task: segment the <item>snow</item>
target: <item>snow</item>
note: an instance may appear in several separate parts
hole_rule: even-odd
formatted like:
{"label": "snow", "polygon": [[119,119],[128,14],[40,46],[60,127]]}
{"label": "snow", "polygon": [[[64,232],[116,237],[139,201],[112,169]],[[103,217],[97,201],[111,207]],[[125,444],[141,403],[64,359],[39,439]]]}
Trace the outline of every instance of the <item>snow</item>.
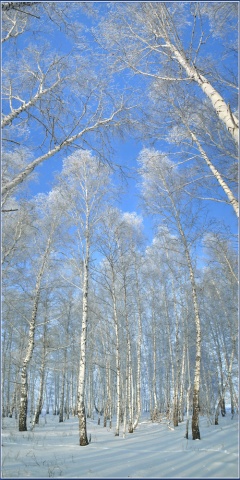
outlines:
{"label": "snow", "polygon": [[16,419],[4,418],[2,422],[2,478],[157,478],[238,478],[238,418],[236,414],[232,420],[229,413],[225,418],[219,417],[219,426],[212,425],[207,417],[201,417],[200,424],[201,441],[194,441],[185,439],[185,421],[174,429],[170,429],[166,423],[151,423],[148,414],[144,414],[137,428],[133,434],[127,434],[124,439],[122,434],[118,437],[114,436],[114,422],[111,430],[103,427],[103,421],[101,417],[101,425],[97,425],[97,419],[88,421],[88,437],[91,433],[91,443],[85,447],[80,447],[78,443],[78,417],[71,417],[62,423],[58,423],[58,417],[51,415],[41,416],[40,425],[35,427],[34,431],[18,432]]}

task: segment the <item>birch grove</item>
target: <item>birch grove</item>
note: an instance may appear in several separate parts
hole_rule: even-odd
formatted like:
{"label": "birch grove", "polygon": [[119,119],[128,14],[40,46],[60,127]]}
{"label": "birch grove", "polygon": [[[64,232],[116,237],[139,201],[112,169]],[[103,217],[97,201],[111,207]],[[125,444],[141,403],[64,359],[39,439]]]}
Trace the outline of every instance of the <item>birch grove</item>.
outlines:
{"label": "birch grove", "polygon": [[142,417],[166,427],[171,434],[182,425],[187,440],[201,440],[201,419],[204,415],[217,430],[223,417],[238,415],[238,249],[237,222],[239,214],[238,197],[238,135],[236,46],[237,32],[236,2],[2,2],[2,228],[2,420],[11,419],[22,438],[26,431],[36,432],[53,415],[68,424],[74,416],[78,421],[78,445],[90,451],[89,421],[115,438],[114,442],[124,441],[142,427]]}

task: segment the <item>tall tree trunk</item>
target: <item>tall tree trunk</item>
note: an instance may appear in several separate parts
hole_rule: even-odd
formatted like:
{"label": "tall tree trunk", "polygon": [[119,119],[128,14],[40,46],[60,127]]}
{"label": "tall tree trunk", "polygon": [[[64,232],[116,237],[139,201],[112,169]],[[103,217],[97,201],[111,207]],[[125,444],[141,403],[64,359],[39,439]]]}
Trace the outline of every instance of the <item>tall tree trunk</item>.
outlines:
{"label": "tall tree trunk", "polygon": [[171,102],[172,106],[176,109],[182,121],[189,133],[193,141],[196,145],[202,157],[211,171],[217,181],[223,190],[230,204],[233,208],[238,219],[239,217],[239,205],[238,201],[233,194],[231,190],[226,181],[221,174],[214,165],[205,151],[195,133],[191,130],[184,114],[180,108],[176,106],[176,105],[172,100]]}
{"label": "tall tree trunk", "polygon": [[170,394],[169,395],[169,410],[168,414],[170,420],[171,418],[171,414],[172,414],[174,426],[178,426],[178,420],[176,416],[177,401],[176,396],[177,395],[176,384],[174,366],[173,356],[172,345],[172,341],[170,329],[170,321],[168,305],[168,301],[166,289],[166,285],[164,285],[164,295],[166,314],[167,331],[168,335],[168,339],[169,355],[170,359],[171,377],[171,382],[169,377],[170,386],[169,388],[169,392],[173,391],[173,404],[172,402]]}
{"label": "tall tree trunk", "polygon": [[[172,56],[186,72],[190,79],[191,79],[198,84],[204,93],[210,100],[217,115],[225,125],[227,129],[234,139],[237,144],[239,143],[239,125],[237,117],[232,112],[230,108],[223,99],[220,94],[216,91],[207,78],[203,76],[194,64],[191,65],[185,54],[184,50],[178,38],[178,46],[176,46],[171,38],[172,33],[174,36],[176,29],[166,6],[163,2],[160,7],[161,11],[161,15],[158,18],[160,22],[160,28],[158,32],[156,28],[155,34],[159,39],[164,38],[165,44],[165,53],[168,49]],[[152,3],[150,8],[154,11],[155,7]]]}
{"label": "tall tree trunk", "polygon": [[59,421],[60,423],[63,422],[64,412],[64,402],[65,384],[65,365],[63,366],[62,377],[62,381],[60,395],[59,415]]}
{"label": "tall tree trunk", "polygon": [[113,270],[113,266],[112,269],[113,278],[112,293],[113,304],[114,322],[115,326],[116,344],[116,360],[117,382],[117,414],[116,423],[115,436],[119,436],[120,422],[121,397],[120,396],[121,391],[120,384],[121,377],[120,376],[120,354],[119,333],[119,328],[117,310],[116,300],[115,285],[115,276]]}
{"label": "tall tree trunk", "polygon": [[[156,383],[157,365],[157,361],[156,340],[156,326],[155,315],[155,311],[153,311],[152,314],[152,331],[153,351],[153,367],[152,388],[153,406],[153,410],[151,415],[152,421],[157,421],[158,417],[158,403],[157,394]],[[153,295],[154,297],[154,293],[153,291]]]}
{"label": "tall tree trunk", "polygon": [[43,404],[43,395],[45,379],[46,354],[46,350],[47,330],[47,326],[48,310],[46,305],[46,312],[44,324],[43,335],[42,359],[40,369],[40,379],[39,394],[37,402],[37,404],[33,421],[32,426],[32,430],[36,424],[39,424],[39,417],[41,413]]}
{"label": "tall tree trunk", "polygon": [[186,309],[186,313],[183,317],[183,338],[182,359],[182,367],[181,372],[180,387],[179,408],[179,422],[182,422],[184,419],[184,390],[185,386],[186,370],[186,365],[187,343],[186,326],[186,322],[185,317],[187,320],[188,316],[188,306]]}
{"label": "tall tree trunk", "polygon": [[191,131],[190,132],[191,136],[193,140],[196,144],[201,154],[211,171],[226,195],[236,214],[237,218],[239,218],[239,206],[238,201],[234,196],[231,190],[222,176],[215,166],[213,164],[204,150],[201,145],[195,134]]}
{"label": "tall tree trunk", "polygon": [[85,403],[85,393],[86,371],[86,349],[87,337],[88,315],[88,296],[89,274],[90,245],[89,238],[88,226],[87,225],[86,246],[86,253],[84,261],[83,284],[83,299],[82,326],[80,344],[81,351],[80,355],[79,372],[78,395],[78,408],[79,430],[79,442],[80,446],[84,446],[88,445],[87,430],[86,420]]}
{"label": "tall tree trunk", "polygon": [[136,257],[135,260],[135,275],[136,279],[137,301],[137,306],[138,322],[138,326],[137,349],[137,375],[136,398],[136,404],[137,406],[136,411],[136,415],[135,420],[133,425],[133,429],[135,430],[138,424],[141,414],[141,355],[142,333],[142,311],[139,291],[139,281],[136,262]]}
{"label": "tall tree trunk", "polygon": [[196,338],[196,345],[195,368],[194,376],[193,395],[193,404],[192,427],[192,440],[200,439],[199,420],[199,394],[200,386],[201,348],[201,329],[199,309],[198,305],[196,285],[194,273],[191,260],[185,236],[182,230],[182,232],[184,243],[191,283],[193,303],[195,316]]}
{"label": "tall tree trunk", "polygon": [[187,418],[186,423],[186,437],[188,440],[188,434],[189,416],[190,399],[191,385],[190,369],[189,356],[189,350],[187,345],[187,365],[188,379],[188,383],[186,395],[186,414]]}
{"label": "tall tree trunk", "polygon": [[[59,419],[59,423],[64,421],[64,410],[65,398],[65,394],[67,383],[66,384],[67,377],[66,373],[67,367],[67,350],[69,343],[69,329],[71,313],[71,308],[72,306],[70,302],[68,306],[67,318],[65,334],[65,341],[67,346],[64,347],[63,362],[62,381],[60,397]],[[67,392],[67,397],[68,395],[68,390]]]}
{"label": "tall tree trunk", "polygon": [[19,431],[27,431],[27,417],[28,395],[27,375],[28,371],[28,367],[32,357],[34,345],[36,322],[38,308],[40,296],[41,283],[42,279],[46,266],[50,251],[51,245],[51,235],[47,241],[47,245],[42,259],[42,263],[37,278],[34,295],[34,300],[28,336],[28,344],[26,353],[21,369],[21,394],[19,414]]}
{"label": "tall tree trunk", "polygon": [[[124,407],[124,413],[123,430],[123,438],[125,438],[127,421],[127,417],[128,401],[128,385],[129,381],[128,374],[129,376],[128,367],[128,359],[127,357],[126,366],[125,383],[125,390]],[[128,354],[127,352],[127,356],[128,358]]]}
{"label": "tall tree trunk", "polygon": [[[200,316],[197,295],[197,291],[195,277],[188,245],[186,237],[184,232],[182,226],[171,192],[169,192],[175,215],[177,221],[178,229],[182,239],[183,244],[188,267],[191,286],[193,304],[195,321],[196,335],[196,345],[195,368],[194,373],[193,396],[193,404],[192,427],[192,440],[200,439],[199,420],[199,396],[200,384],[201,362],[201,329]],[[164,182],[167,187],[165,180]]]}
{"label": "tall tree trunk", "polygon": [[110,365],[110,361],[108,358],[107,365],[107,390],[108,408],[109,426],[110,430],[112,427],[112,403],[111,384],[111,372]]}
{"label": "tall tree trunk", "polygon": [[127,287],[126,282],[127,280],[125,274],[124,276],[124,300],[125,318],[126,322],[127,344],[127,359],[126,372],[127,370],[126,379],[126,394],[127,392],[126,404],[127,408],[126,409],[126,415],[128,411],[128,431],[129,433],[133,433],[133,429],[132,406],[131,383],[132,372],[131,363],[131,345],[129,327],[128,315],[127,306]]}
{"label": "tall tree trunk", "polygon": [[176,304],[175,288],[174,281],[173,282],[173,289],[174,303],[174,307],[176,319],[176,330],[175,341],[176,347],[175,351],[176,359],[176,370],[174,386],[173,410],[173,423],[174,427],[178,426],[179,414],[179,393],[180,379],[181,371],[180,367],[179,346],[179,322],[177,309]]}

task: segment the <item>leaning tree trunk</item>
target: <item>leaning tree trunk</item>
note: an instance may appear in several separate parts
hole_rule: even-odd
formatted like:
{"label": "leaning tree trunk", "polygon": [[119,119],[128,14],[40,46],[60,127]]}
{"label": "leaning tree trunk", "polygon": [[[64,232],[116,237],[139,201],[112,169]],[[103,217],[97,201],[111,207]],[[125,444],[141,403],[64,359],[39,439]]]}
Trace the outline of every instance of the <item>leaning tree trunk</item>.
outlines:
{"label": "leaning tree trunk", "polygon": [[86,350],[87,336],[88,314],[88,294],[89,272],[90,248],[90,244],[87,229],[86,248],[86,255],[84,261],[83,291],[83,298],[82,327],[80,343],[81,352],[80,355],[79,373],[78,396],[78,408],[79,430],[79,442],[80,446],[84,446],[88,445],[87,430],[86,422],[85,401],[85,393],[86,371]]}
{"label": "leaning tree trunk", "polygon": [[219,184],[222,188],[226,195],[235,212],[237,217],[239,217],[239,206],[238,201],[234,196],[231,190],[222,176],[215,166],[214,166],[206,153],[202,147],[200,143],[195,134],[191,131],[190,132],[191,136],[193,140],[196,144],[202,156]]}
{"label": "leaning tree trunk", "polygon": [[41,283],[42,279],[50,252],[51,242],[51,235],[48,240],[46,248],[44,253],[40,270],[37,278],[34,295],[34,300],[31,319],[29,329],[28,340],[28,344],[26,353],[21,369],[21,393],[19,415],[19,431],[27,431],[27,417],[28,395],[27,377],[28,367],[32,357],[34,346],[35,332],[36,324],[36,320],[39,302],[40,296]]}
{"label": "leaning tree trunk", "polygon": [[40,370],[40,380],[39,395],[36,409],[32,425],[32,430],[36,424],[39,424],[39,417],[41,413],[43,404],[43,395],[45,379],[46,354],[46,349],[47,329],[47,322],[48,310],[46,306],[46,312],[44,325],[43,338],[43,343],[42,358]]}
{"label": "leaning tree trunk", "polygon": [[29,163],[25,169],[14,177],[13,179],[5,183],[2,187],[2,196],[6,195],[10,192],[21,183],[40,165],[46,160],[57,154],[59,152],[65,147],[68,147],[87,133],[96,130],[98,127],[101,128],[107,127],[114,119],[123,109],[123,106],[121,106],[114,111],[114,112],[110,114],[108,118],[105,118],[85,127],[81,131],[74,135],[70,136],[69,135],[58,145],[56,145],[46,153]]}
{"label": "leaning tree trunk", "polygon": [[[177,108],[178,113],[183,123],[187,129],[191,137],[193,142],[196,144],[199,151],[202,157],[211,171],[220,186],[224,192],[238,219],[239,217],[239,204],[238,199],[236,199],[232,191],[223,177],[212,162],[207,154],[203,148],[195,133],[191,129],[180,108]],[[176,108],[176,106],[172,100],[171,104]]]}
{"label": "leaning tree trunk", "polygon": [[[239,143],[239,125],[237,117],[232,112],[230,108],[218,92],[214,88],[206,77],[203,76],[195,65],[191,65],[185,54],[183,47],[180,44],[178,39],[179,46],[175,46],[171,38],[171,34],[175,29],[174,25],[164,2],[161,7],[160,30],[155,32],[156,37],[164,38],[165,44],[164,46],[166,55],[168,50],[172,58],[178,62],[185,71],[191,80],[197,83],[205,94],[210,100],[217,115],[225,125],[227,129],[234,139],[237,144]],[[150,8],[153,8],[152,3]]]}

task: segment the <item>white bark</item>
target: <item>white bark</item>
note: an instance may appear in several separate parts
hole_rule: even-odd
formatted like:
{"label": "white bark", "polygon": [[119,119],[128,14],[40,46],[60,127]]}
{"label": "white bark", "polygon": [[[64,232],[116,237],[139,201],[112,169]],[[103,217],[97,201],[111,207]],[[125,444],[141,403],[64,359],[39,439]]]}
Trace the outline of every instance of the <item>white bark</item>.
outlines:
{"label": "white bark", "polygon": [[184,419],[183,399],[184,388],[185,378],[185,365],[186,347],[186,341],[184,338],[184,341],[182,353],[182,364],[181,375],[180,384],[179,403],[179,418],[178,416],[179,422],[182,422]]}
{"label": "white bark", "polygon": [[[78,407],[79,429],[79,442],[80,446],[84,446],[88,445],[87,430],[86,422],[85,401],[85,393],[86,371],[86,348],[87,336],[88,314],[88,296],[89,274],[90,247],[88,225],[88,223],[86,230],[87,230],[86,247],[86,253],[84,261],[83,284],[83,295],[82,318],[82,326],[80,344],[81,353],[80,354],[79,374],[78,395]],[[88,214],[87,217],[88,220]]]}
{"label": "white bark", "polygon": [[234,139],[237,144],[239,143],[239,125],[237,117],[232,113],[230,108],[218,92],[213,87],[205,76],[201,74],[195,65],[191,65],[185,54],[182,46],[178,39],[178,46],[175,45],[171,39],[171,33],[175,31],[175,27],[164,3],[160,5],[161,12],[161,16],[159,16],[153,4],[148,8],[151,8],[154,16],[157,17],[160,28],[155,31],[156,38],[164,38],[165,44],[163,47],[165,53],[168,49],[170,51],[172,56],[186,72],[187,76],[189,77],[198,84],[204,93],[210,100],[216,113]]}
{"label": "white bark", "polygon": [[32,173],[35,168],[46,160],[50,158],[60,151],[65,147],[69,146],[75,141],[83,136],[87,133],[106,126],[113,121],[114,118],[123,110],[123,106],[121,106],[106,118],[101,120],[97,120],[94,124],[86,127],[78,133],[72,136],[67,138],[60,144],[55,147],[33,161],[20,173],[13,178],[13,179],[2,186],[2,195],[4,195],[16,187],[25,180],[28,175]]}
{"label": "white bark", "polygon": [[136,257],[135,259],[135,271],[136,281],[137,299],[138,321],[138,326],[137,349],[137,375],[136,398],[136,402],[137,406],[136,417],[133,425],[133,429],[135,430],[138,424],[140,418],[141,412],[141,355],[142,333],[142,313],[140,297],[139,282],[137,267],[136,262]]}
{"label": "white bark", "polygon": [[234,196],[232,192],[223,178],[215,166],[213,165],[208,156],[202,147],[199,141],[196,136],[193,132],[189,130],[190,133],[193,140],[196,144],[201,154],[217,181],[224,191],[237,216],[238,218],[239,216],[239,206],[238,201]]}
{"label": "white bark", "polygon": [[60,83],[61,79],[59,78],[52,86],[44,89],[42,88],[42,84],[40,84],[37,94],[31,99],[27,102],[22,101],[22,105],[18,108],[13,110],[10,114],[6,115],[3,116],[2,124],[2,128],[12,123],[12,121],[16,118],[22,113],[27,111],[36,104],[38,100],[39,100],[45,95],[50,92]]}
{"label": "white bark", "polygon": [[42,280],[49,256],[51,245],[52,240],[51,236],[48,239],[46,248],[43,256],[41,265],[39,273],[37,278],[34,295],[34,300],[31,319],[29,328],[28,339],[28,344],[26,354],[22,364],[21,371],[21,396],[19,418],[19,431],[27,431],[27,406],[28,402],[27,379],[27,372],[28,366],[32,357],[34,346],[36,322],[38,307],[40,296],[41,284]]}
{"label": "white bark", "polygon": [[199,422],[199,396],[200,384],[201,362],[201,329],[199,309],[198,305],[196,285],[195,278],[190,255],[186,239],[180,223],[179,224],[179,229],[181,233],[183,240],[190,278],[192,291],[192,295],[194,310],[195,317],[196,335],[196,343],[195,366],[194,376],[193,395],[193,405],[192,428],[192,436],[193,440],[200,439]]}
{"label": "white bark", "polygon": [[175,204],[175,202],[171,192],[168,187],[165,178],[161,176],[163,184],[167,191],[172,204],[173,213],[177,224],[178,230],[180,234],[186,257],[190,280],[192,293],[193,306],[194,310],[196,333],[196,338],[195,369],[194,374],[193,397],[193,405],[192,428],[192,436],[193,440],[200,439],[199,420],[199,392],[200,388],[201,356],[201,327],[196,285],[194,272],[193,268],[187,240],[180,220],[179,213]]}
{"label": "white bark", "polygon": [[[131,384],[132,373],[131,350],[131,346],[128,315],[127,304],[127,282],[126,275],[124,272],[124,283],[123,287],[124,291],[124,304],[125,316],[126,326],[127,348],[127,353],[126,358],[127,356],[126,369],[126,396],[125,400],[126,410],[126,417],[128,415],[128,432],[133,434],[133,428],[132,405],[132,393],[131,389],[132,385]],[[124,269],[124,264],[123,267]]]}
{"label": "white bark", "polygon": [[40,370],[40,377],[39,394],[37,402],[35,413],[32,424],[32,430],[36,424],[39,424],[39,417],[41,413],[43,404],[43,394],[45,378],[46,359],[47,351],[46,353],[47,347],[46,349],[47,331],[47,318],[48,310],[46,305],[46,312],[44,325],[43,336],[43,346],[41,363]]}
{"label": "white bark", "polygon": [[[153,374],[152,383],[153,399],[154,403],[153,414],[153,421],[156,421],[158,413],[158,405],[156,387],[156,372],[157,368],[156,361],[156,328],[155,315],[155,311],[153,311],[152,314],[152,318],[153,322],[152,327],[153,347]],[[154,294],[156,292],[153,292],[153,296]]]}
{"label": "white bark", "polygon": [[176,366],[176,370],[174,386],[173,412],[173,423],[174,427],[178,426],[179,414],[179,397],[180,377],[181,371],[180,367],[179,346],[179,321],[176,303],[176,299],[175,290],[174,279],[173,282],[173,286],[174,304],[174,308],[176,320],[176,331],[175,340],[176,348],[175,346]]}
{"label": "white bark", "polygon": [[188,76],[192,78],[201,88],[210,100],[213,106],[216,113],[220,119],[225,125],[227,129],[234,139],[237,144],[239,143],[239,126],[237,117],[231,112],[230,106],[226,104],[224,100],[218,92],[214,88],[207,79],[207,78],[200,74],[198,70],[195,66],[191,66],[188,62],[184,53],[179,51],[172,43],[166,40],[166,44],[171,51],[178,62],[185,70]]}
{"label": "white bark", "polygon": [[108,408],[107,410],[109,418],[109,427],[111,430],[112,424],[112,403],[111,384],[111,373],[110,364],[110,360],[108,360],[107,365],[107,394]]}
{"label": "white bark", "polygon": [[116,340],[116,360],[117,382],[117,414],[116,423],[115,436],[119,436],[120,424],[120,409],[121,405],[120,390],[120,378],[121,380],[120,373],[120,354],[119,333],[119,327],[117,311],[116,299],[115,286],[115,276],[113,270],[113,266],[112,268],[112,277],[113,281],[112,290],[113,310]]}

